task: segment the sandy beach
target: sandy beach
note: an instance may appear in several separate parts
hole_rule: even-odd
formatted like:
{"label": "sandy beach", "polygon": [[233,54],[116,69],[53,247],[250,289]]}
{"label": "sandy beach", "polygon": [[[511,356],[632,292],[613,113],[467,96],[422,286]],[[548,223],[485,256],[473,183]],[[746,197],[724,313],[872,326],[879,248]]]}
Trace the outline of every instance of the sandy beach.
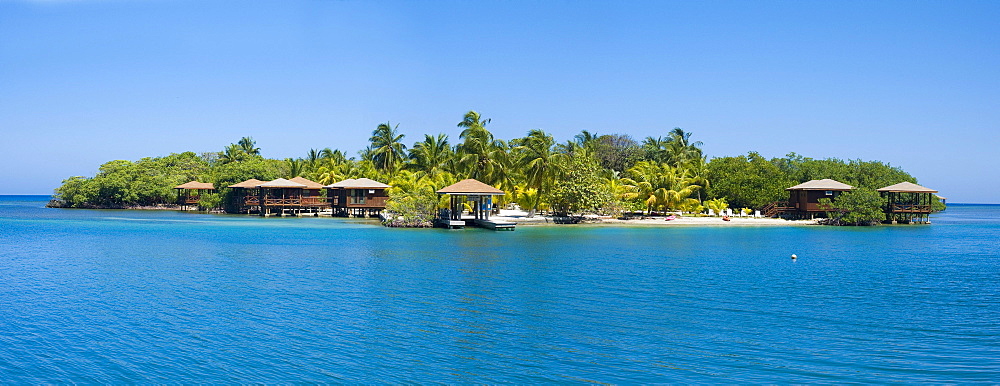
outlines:
{"label": "sandy beach", "polygon": [[[686,216],[678,217],[673,220],[667,221],[665,216],[651,216],[643,218],[627,219],[593,216],[586,216],[583,225],[636,226],[796,226],[817,225],[817,220],[787,220],[774,218],[754,217],[732,217],[730,221],[725,221],[720,217],[706,217]],[[526,212],[513,210],[501,210],[499,215],[492,215],[490,219],[510,221],[522,226],[532,226],[559,225],[559,221],[549,216],[537,215],[533,217],[528,217]]]}

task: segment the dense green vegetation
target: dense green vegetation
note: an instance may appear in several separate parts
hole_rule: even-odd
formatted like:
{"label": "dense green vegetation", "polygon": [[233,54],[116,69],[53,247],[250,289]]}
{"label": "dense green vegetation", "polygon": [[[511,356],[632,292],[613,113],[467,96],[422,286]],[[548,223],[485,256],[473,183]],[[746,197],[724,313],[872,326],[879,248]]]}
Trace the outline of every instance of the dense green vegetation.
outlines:
{"label": "dense green vegetation", "polygon": [[[188,152],[130,162],[118,160],[103,164],[95,177],[69,177],[56,191],[55,199],[63,206],[113,208],[167,204],[176,199],[172,187],[194,179],[224,187],[252,178],[264,180],[302,176],[326,185],[348,178],[366,177],[392,184],[390,208],[406,215],[407,222],[422,223],[442,204],[432,192],[464,178],[474,178],[504,190],[508,195],[496,198],[500,205],[515,203],[533,214],[541,210],[564,215],[590,213],[609,214],[676,211],[698,213],[710,208],[717,212],[728,207],[757,209],[788,197],[785,187],[813,179],[830,178],[868,190],[904,181],[916,182],[915,178],[898,168],[878,161],[811,159],[792,153],[783,158],[767,159],[757,153],[708,159],[702,152],[702,142],[692,141],[691,134],[677,127],[661,137],[648,137],[639,142],[625,134],[601,134],[585,131],[562,143],[540,129],[529,130],[524,137],[507,140],[495,138],[488,128],[490,120],[471,110],[456,124],[462,131],[454,144],[446,134],[427,135],[409,147],[397,124],[381,123],[373,130],[369,146],[352,158],[339,149],[310,149],[303,158],[278,160],[264,158],[252,138],[243,138],[217,152],[198,154]],[[202,205],[209,207],[221,206],[228,201],[229,189],[221,189],[217,196],[209,195]]]}

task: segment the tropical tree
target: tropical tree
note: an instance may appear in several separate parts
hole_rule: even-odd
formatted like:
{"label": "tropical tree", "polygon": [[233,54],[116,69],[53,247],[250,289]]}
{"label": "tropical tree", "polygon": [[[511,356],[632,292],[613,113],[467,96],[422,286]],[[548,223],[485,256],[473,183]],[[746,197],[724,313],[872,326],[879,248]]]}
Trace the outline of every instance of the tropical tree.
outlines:
{"label": "tropical tree", "polygon": [[529,217],[534,215],[538,208],[543,192],[550,190],[553,181],[559,171],[560,159],[566,155],[554,151],[555,142],[552,136],[539,129],[532,129],[527,136],[513,141],[516,145],[513,149],[515,156],[515,164],[523,173],[528,187],[534,189],[539,197],[529,212]]}
{"label": "tropical tree", "polygon": [[687,163],[702,157],[702,152],[700,148],[703,143],[699,141],[693,142],[689,141],[692,134],[678,127],[673,129],[668,135],[669,140],[666,147],[668,158],[668,162],[675,167],[681,167]]}
{"label": "tropical tree", "polygon": [[669,153],[668,149],[669,143],[669,138],[659,137],[653,137],[651,136],[644,139],[641,146],[646,160],[662,163],[667,163],[669,160]]}
{"label": "tropical tree", "polygon": [[401,141],[405,136],[397,133],[398,125],[393,126],[388,122],[378,125],[369,139],[371,143],[370,149],[371,155],[371,159],[380,170],[392,174],[403,161],[406,147]]}
{"label": "tropical tree", "polygon": [[237,144],[240,149],[241,150],[248,155],[252,156],[256,156],[260,155],[260,148],[257,148],[254,140],[250,137],[244,137],[239,140]]}
{"label": "tropical tree", "polygon": [[425,140],[415,143],[409,151],[409,161],[407,168],[414,171],[420,171],[430,175],[435,175],[450,169],[448,164],[452,162],[454,154],[448,142],[448,136],[444,134],[438,134],[437,136],[425,135]]}
{"label": "tropical tree", "polygon": [[457,126],[465,128],[459,136],[464,141],[456,146],[458,170],[461,174],[481,181],[491,185],[503,185],[513,189],[512,177],[510,169],[511,162],[508,150],[509,146],[503,141],[495,139],[492,133],[484,127],[490,120],[481,118],[480,114],[474,111],[469,111]]}
{"label": "tropical tree", "polygon": [[682,209],[682,207],[697,204],[697,200],[688,201],[689,197],[701,187],[693,184],[678,170],[666,163],[658,163],[650,161],[641,161],[627,171],[628,177],[621,179],[629,193],[626,198],[643,202],[646,206],[647,212],[651,213],[658,209]]}
{"label": "tropical tree", "polygon": [[614,194],[606,184],[601,183],[601,170],[595,161],[588,157],[570,157],[560,160],[564,173],[559,183],[553,190],[550,201],[553,210],[562,215],[568,215],[574,213],[607,213],[611,208],[616,207]]}
{"label": "tropical tree", "polygon": [[321,158],[321,151],[314,149],[310,149],[307,153],[305,160],[305,169],[307,172],[311,172],[315,171]]}
{"label": "tropical tree", "polygon": [[828,219],[826,223],[830,225],[877,225],[886,218],[883,209],[886,199],[882,197],[873,189],[860,188],[841,194],[832,201],[827,198],[818,199],[820,203],[827,211]]}
{"label": "tropical tree", "polygon": [[285,161],[288,169],[287,178],[293,178],[299,176],[303,174],[305,170],[306,162],[300,158],[298,159],[286,158]]}
{"label": "tropical tree", "polygon": [[742,208],[746,207],[759,209],[773,202],[789,198],[785,189],[796,184],[793,180],[773,163],[765,159],[759,153],[751,152],[745,156],[713,158],[707,165],[708,177],[712,182],[709,192],[709,198],[726,198],[732,207]]}

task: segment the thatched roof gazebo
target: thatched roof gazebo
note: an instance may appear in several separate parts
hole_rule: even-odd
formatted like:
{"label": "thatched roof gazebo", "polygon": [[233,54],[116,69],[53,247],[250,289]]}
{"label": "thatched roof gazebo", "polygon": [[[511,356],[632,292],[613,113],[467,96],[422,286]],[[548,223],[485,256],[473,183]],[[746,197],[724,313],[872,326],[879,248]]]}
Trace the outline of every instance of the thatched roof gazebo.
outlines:
{"label": "thatched roof gazebo", "polygon": [[[441,189],[437,191],[438,194],[450,196],[450,212],[449,216],[451,220],[461,220],[462,206],[466,200],[473,203],[473,208],[472,213],[475,220],[488,220],[490,211],[492,210],[492,196],[505,195],[504,191],[474,179],[465,179],[447,187]],[[464,201],[459,198],[464,196]]]}
{"label": "thatched roof gazebo", "polygon": [[938,191],[909,182],[902,182],[896,184],[884,187],[877,190],[882,196],[886,198],[886,205],[885,210],[887,222],[897,223],[901,222],[906,223],[929,223],[929,215],[932,211],[933,195]]}
{"label": "thatched roof gazebo", "polygon": [[197,204],[200,202],[202,191],[214,191],[215,189],[214,184],[210,183],[204,183],[195,181],[191,181],[174,187],[177,191],[177,204],[183,206],[193,204]]}

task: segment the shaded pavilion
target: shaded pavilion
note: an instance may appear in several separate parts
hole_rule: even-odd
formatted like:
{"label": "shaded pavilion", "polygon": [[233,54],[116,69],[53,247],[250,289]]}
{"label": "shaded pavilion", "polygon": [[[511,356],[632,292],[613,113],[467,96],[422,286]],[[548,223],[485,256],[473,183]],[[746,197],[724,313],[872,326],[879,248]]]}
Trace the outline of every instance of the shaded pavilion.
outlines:
{"label": "shaded pavilion", "polygon": [[191,181],[184,184],[176,186],[177,194],[177,204],[183,207],[189,205],[196,205],[200,202],[201,196],[205,191],[211,192],[215,190],[213,183],[204,183],[195,181]]}
{"label": "shaded pavilion", "polygon": [[366,178],[357,179],[346,179],[326,186],[330,204],[336,214],[350,216],[365,216],[376,215],[385,209],[386,203],[388,198],[387,189],[392,186]]}
{"label": "shaded pavilion", "polygon": [[471,213],[474,220],[489,220],[489,215],[492,209],[492,197],[506,195],[503,191],[494,187],[474,179],[465,179],[447,187],[441,189],[436,192],[440,195],[448,195],[450,198],[449,213],[447,213],[447,219],[452,220],[462,220],[461,216],[464,203],[468,202],[472,204],[472,209]]}
{"label": "shaded pavilion", "polygon": [[302,177],[298,176],[291,179],[289,181],[305,185],[302,192],[301,205],[302,208],[318,209],[328,207],[328,203],[326,197],[320,193],[325,187],[321,184]]}
{"label": "shaded pavilion", "polygon": [[303,191],[306,185],[282,178],[263,183],[257,186],[259,190],[258,194],[260,206],[260,215],[265,216],[272,214],[282,215],[285,210],[292,210],[295,215],[301,208],[301,200],[303,195]]}
{"label": "shaded pavilion", "polygon": [[788,188],[789,198],[788,202],[779,202],[766,206],[761,212],[768,216],[784,215],[799,218],[810,218],[820,215],[825,215],[826,210],[821,207],[818,199],[825,198],[834,199],[843,192],[853,190],[852,186],[830,179],[808,181]]}
{"label": "shaded pavilion", "polygon": [[885,212],[886,214],[886,222],[897,223],[929,223],[929,216],[932,211],[932,207],[933,195],[938,191],[909,182],[902,182],[896,184],[881,188],[877,190],[886,200]]}
{"label": "shaded pavilion", "polygon": [[265,182],[253,178],[242,182],[228,186],[228,188],[233,189],[235,192],[234,202],[235,206],[235,211],[240,213],[245,211],[249,214],[252,210],[259,210],[260,203],[259,200],[259,188],[258,186]]}

